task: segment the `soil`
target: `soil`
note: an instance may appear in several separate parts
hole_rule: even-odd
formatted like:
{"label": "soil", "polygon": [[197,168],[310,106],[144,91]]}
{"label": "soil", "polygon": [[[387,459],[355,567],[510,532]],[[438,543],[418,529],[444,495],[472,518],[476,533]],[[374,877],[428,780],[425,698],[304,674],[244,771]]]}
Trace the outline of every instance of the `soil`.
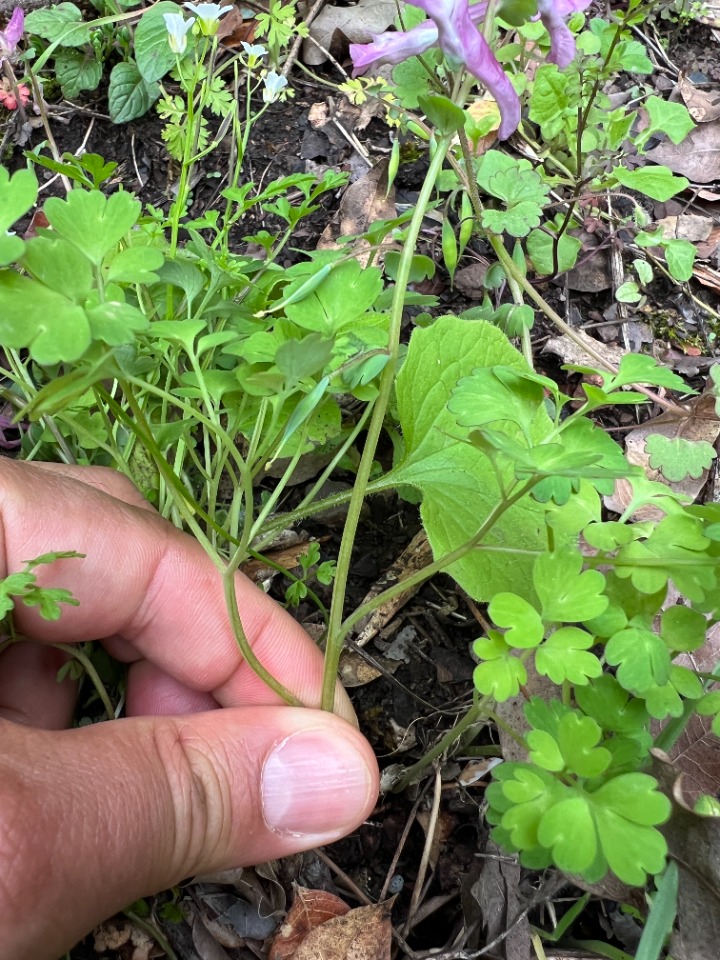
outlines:
{"label": "soil", "polygon": [[[374,680],[350,689],[362,730],[371,741],[383,769],[399,763],[408,766],[434,744],[471,703],[473,659],[469,648],[482,631],[482,615],[449,577],[440,576],[424,586],[364,651],[384,669]],[[484,773],[471,783],[459,776],[467,764],[499,753],[494,729],[479,730],[471,748],[442,767],[442,845],[434,854],[432,879],[421,900],[426,917],[404,937],[412,951],[443,950],[466,929],[469,950],[486,943],[479,921],[482,902],[486,918],[492,914],[476,884],[492,857],[511,879],[496,880],[506,901],[494,918],[498,934],[506,930],[525,903],[531,922],[544,923],[544,900],[555,899],[560,914],[579,891],[555,879],[520,870],[489,846],[482,815]],[[425,841],[426,812],[434,790],[432,777],[425,777],[402,794],[386,793],[368,822],[353,835],[323,852],[341,870],[339,874],[314,853],[294,858],[254,877],[264,891],[279,877],[288,892],[292,881],[337,892],[355,907],[358,902],[353,883],[374,903],[387,885],[398,895],[392,914],[400,931],[414,890]],[[177,173],[163,146],[160,122],[152,114],[126,125],[115,125],[108,119],[102,92],[71,105],[60,102],[49,109],[59,153],[95,152],[119,164],[113,181],[134,192],[145,203],[167,209]],[[263,183],[288,174],[326,166],[356,175],[367,168],[344,137],[319,135],[307,120],[312,106],[327,99],[325,88],[295,77],[296,99],[270,107],[251,139],[244,176]],[[396,499],[375,498],[369,502],[357,542],[348,597],[348,611],[354,609],[420,530],[417,507]],[[637,931],[609,899],[598,899],[586,909],[574,936],[599,939],[631,951]],[[542,291],[576,322],[604,324],[605,340],[619,335],[607,313],[612,300],[607,292],[570,293],[560,285],[543,284]],[[697,25],[672,40],[670,57],[713,80],[720,79],[716,56],[709,56],[708,29]],[[169,892],[149,901],[155,921],[182,960],[205,958],[184,921],[162,919]],[[226,155],[213,154],[195,188],[191,213],[195,218],[213,206],[227,179]],[[286,254],[288,264],[314,247],[341,200],[341,193],[324,197],[322,209],[304,223]],[[442,273],[419,287],[440,297],[440,312],[461,311],[476,303],[471,278],[453,287]],[[181,892],[181,902],[206,911],[210,893],[240,898],[236,885],[188,883]],[[71,953],[72,960],[129,960],[134,956],[130,943],[98,951],[91,936]],[[372,162],[388,154],[387,128],[373,119],[359,136]],[[563,389],[572,390],[557,358],[539,352],[551,330],[540,325],[533,334],[542,372],[561,380]],[[402,164],[396,187],[411,204],[423,178],[424,160]],[[323,556],[334,556],[342,531],[334,524],[305,525],[310,534],[323,537]],[[226,945],[221,956],[236,960],[255,956],[261,942],[250,940],[243,946]],[[676,308],[670,321],[676,344],[699,334],[696,326],[684,324]],[[273,224],[246,220],[231,239],[240,251],[245,237]],[[23,153],[10,136],[3,162],[12,169],[24,165]],[[45,196],[63,191],[52,173],[39,169]],[[488,956],[524,956],[511,950],[512,936],[496,945]],[[310,607],[300,606],[297,617],[312,629],[314,622]],[[425,253],[436,253],[437,232],[428,231]],[[629,414],[621,412],[609,426],[627,425]],[[44,136],[38,129],[24,149],[34,147]],[[404,829],[411,822],[408,838],[395,860]],[[471,252],[478,262],[486,252],[479,245]],[[665,290],[657,287],[656,300],[665,301]],[[503,883],[514,886],[512,895],[502,892]],[[273,590],[282,598],[283,585],[275,582]]]}

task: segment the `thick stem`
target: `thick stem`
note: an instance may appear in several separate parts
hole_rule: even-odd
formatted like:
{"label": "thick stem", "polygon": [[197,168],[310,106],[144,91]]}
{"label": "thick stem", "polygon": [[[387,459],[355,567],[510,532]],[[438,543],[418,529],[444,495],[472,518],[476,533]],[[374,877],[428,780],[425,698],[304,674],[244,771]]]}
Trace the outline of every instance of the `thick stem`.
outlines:
{"label": "thick stem", "polygon": [[396,374],[399,353],[400,337],[405,295],[409,280],[411,264],[420,232],[424,215],[451,140],[450,134],[440,139],[426,175],[409,228],[399,266],[394,294],[389,335],[389,358],[381,376],[379,394],[376,401],[349,506],[337,563],[337,571],[329,619],[322,699],[322,709],[332,710],[335,699],[336,674],[342,647],[340,628],[353,546],[374,458]]}

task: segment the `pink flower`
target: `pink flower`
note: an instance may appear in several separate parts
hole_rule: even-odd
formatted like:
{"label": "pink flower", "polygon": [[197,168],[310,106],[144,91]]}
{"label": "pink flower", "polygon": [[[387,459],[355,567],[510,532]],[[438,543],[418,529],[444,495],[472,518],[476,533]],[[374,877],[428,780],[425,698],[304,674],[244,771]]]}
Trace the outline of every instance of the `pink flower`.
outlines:
{"label": "pink flower", "polygon": [[583,10],[589,6],[591,0],[537,0],[539,17],[550,35],[551,47],[548,62],[554,63],[561,69],[569,65],[575,57],[576,47],[574,36],[563,20],[576,11]]}
{"label": "pink flower", "polygon": [[[0,105],[11,111],[18,109],[18,99],[12,89],[8,89],[4,86],[0,86]],[[24,107],[28,104],[30,97],[30,90],[25,84],[17,84],[17,92],[19,96],[21,106]]]}
{"label": "pink flower", "polygon": [[[436,45],[441,48],[452,65],[465,67],[485,85],[497,102],[501,114],[500,139],[505,139],[513,133],[520,121],[520,102],[508,77],[494,56],[477,25],[484,17],[488,5],[484,2],[470,5],[467,0],[413,0],[414,5],[424,10],[432,18],[405,32],[390,32],[374,35],[371,44],[351,44],[350,51],[355,77],[382,62],[396,64],[412,56],[421,54]],[[563,18],[588,6],[592,0],[538,0],[538,15],[550,34],[551,50],[548,60],[562,68],[570,63],[575,54],[575,41]]]}
{"label": "pink flower", "polygon": [[13,12],[6,26],[5,31],[0,31],[0,65],[6,59],[12,57],[15,53],[19,42],[23,35],[24,29],[24,15],[23,11],[20,7],[16,7]]}

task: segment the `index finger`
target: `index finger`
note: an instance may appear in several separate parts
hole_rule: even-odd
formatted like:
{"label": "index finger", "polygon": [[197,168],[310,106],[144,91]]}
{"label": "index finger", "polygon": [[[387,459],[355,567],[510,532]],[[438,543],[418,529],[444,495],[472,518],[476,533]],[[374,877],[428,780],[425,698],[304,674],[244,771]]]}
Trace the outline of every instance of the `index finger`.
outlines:
{"label": "index finger", "polygon": [[[73,479],[74,468],[53,469],[7,459],[0,461],[0,577],[21,569],[26,561],[47,552],[73,550],[85,554],[84,559],[62,559],[36,570],[40,584],[69,589],[80,603],[78,607],[66,606],[59,621],[44,621],[35,611],[18,604],[15,616],[20,630],[35,639],[68,643],[118,636],[166,673],[192,689],[208,692],[223,706],[276,703],[278,699],[243,661],[228,619],[220,574],[198,542],[137,502],[133,486],[113,471],[94,468],[87,476],[95,486]],[[274,601],[240,573],[236,577],[236,596],[245,633],[261,663],[308,707],[320,705],[323,655],[299,624]],[[335,709],[346,717],[354,716],[348,700],[341,692]],[[123,500],[106,491],[124,491]]]}

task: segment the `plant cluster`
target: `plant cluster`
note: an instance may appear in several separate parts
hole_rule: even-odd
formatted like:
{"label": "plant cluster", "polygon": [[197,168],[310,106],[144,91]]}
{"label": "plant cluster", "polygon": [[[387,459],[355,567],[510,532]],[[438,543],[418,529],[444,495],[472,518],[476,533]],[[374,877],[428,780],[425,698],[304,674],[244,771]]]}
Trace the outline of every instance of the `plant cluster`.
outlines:
{"label": "plant cluster", "polygon": [[[527,729],[514,731],[528,759],[498,766],[487,795],[495,839],[531,867],[554,865],[593,883],[610,871],[631,885],[663,871],[667,849],[660,829],[671,807],[649,770],[651,747],[670,745],[694,711],[710,715],[720,733],[720,694],[709,690],[713,680],[675,662],[679,655],[699,650],[720,615],[720,507],[694,505],[629,465],[620,448],[591,418],[605,406],[646,403],[656,387],[686,396],[694,391],[648,356],[628,355],[620,365],[570,368],[593,376],[578,403],[533,369],[529,335],[537,310],[563,324],[527,278],[569,270],[582,249],[572,232],[608,189],[630,198],[636,246],[679,283],[689,277],[693,256],[684,241],[666,240],[651,226],[638,195],[667,200],[688,184],[663,167],[627,167],[617,153],[643,150],[658,132],[678,141],[693,127],[686,110],[649,94],[641,85],[651,66],[630,30],[647,12],[642,0],[632,0],[613,21],[584,18],[585,0],[516,0],[471,6],[464,0],[423,0],[401,31],[353,53],[356,65],[395,61],[394,83],[355,80],[345,90],[381,97],[399,134],[415,134],[429,142],[429,168],[414,211],[371,225],[362,238],[369,262],[360,264],[350,241],[284,268],[278,259],[296,228],[345,177],[298,174],[261,187],[239,181],[245,145],[256,114],[240,119],[215,67],[220,9],[200,3],[190,19],[164,0],[143,15],[135,31],[133,71],[160,96],[167,148],[181,166],[179,194],[166,215],[124,191],[102,192],[114,166],[96,155],[41,162],[63,172],[74,184],[67,197],[44,201],[48,226],[25,240],[11,230],[37,202],[37,182],[31,166],[12,175],[0,167],[0,333],[12,389],[4,392],[23,424],[22,456],[112,465],[129,475],[163,514],[197,536],[225,580],[229,616],[242,652],[262,677],[292,704],[299,701],[272,678],[247,645],[232,581],[240,562],[261,552],[286,525],[346,500],[349,514],[335,568],[312,546],[288,592],[288,602],[311,598],[310,573],[334,588],[327,617],[324,706],[332,707],[339,650],[355,623],[386,600],[439,571],[447,571],[475,600],[487,602],[491,629],[475,643],[474,706],[406,779],[539,676],[556,688],[553,697],[527,699]],[[344,617],[344,598],[363,497],[389,489],[418,500],[434,562]],[[459,317],[424,315],[406,345],[400,333],[407,304],[433,309],[436,301],[408,290],[411,278],[435,269],[416,249],[424,217],[432,204],[443,208],[442,253],[451,275],[469,244],[482,239],[498,258],[486,277],[488,296],[479,308]],[[187,202],[192,169],[216,144],[206,110],[233,132],[237,160],[220,208],[189,220]],[[322,454],[327,466],[292,513],[279,513],[280,500],[299,462],[307,453]],[[256,207],[272,215],[284,229],[247,236],[263,257],[233,253],[228,234]],[[646,107],[650,126],[635,134],[636,111],[611,110],[603,89],[620,72]],[[273,4],[264,27],[270,53],[298,34],[291,7]],[[244,71],[249,96],[276,83],[258,73],[265,49],[247,44],[233,66]],[[526,157],[478,145],[494,128],[507,138],[520,123],[521,96],[528,106],[521,131]],[[629,485],[630,503],[619,519],[606,519],[601,500],[620,479]],[[338,466],[356,473],[352,492],[320,498],[323,483]],[[480,118],[469,108],[477,78],[494,93],[499,108]],[[659,443],[654,462],[675,470],[689,449]],[[383,432],[393,442],[393,463],[384,470],[375,456]],[[550,52],[528,82],[523,65],[548,45]],[[170,71],[184,96],[160,92],[159,81]],[[638,254],[637,282],[647,284],[650,265]],[[638,510],[656,507],[660,520],[637,520]],[[258,488],[271,466],[278,482]],[[403,247],[379,257],[389,239]],[[503,304],[497,292],[506,284],[512,300]]]}

